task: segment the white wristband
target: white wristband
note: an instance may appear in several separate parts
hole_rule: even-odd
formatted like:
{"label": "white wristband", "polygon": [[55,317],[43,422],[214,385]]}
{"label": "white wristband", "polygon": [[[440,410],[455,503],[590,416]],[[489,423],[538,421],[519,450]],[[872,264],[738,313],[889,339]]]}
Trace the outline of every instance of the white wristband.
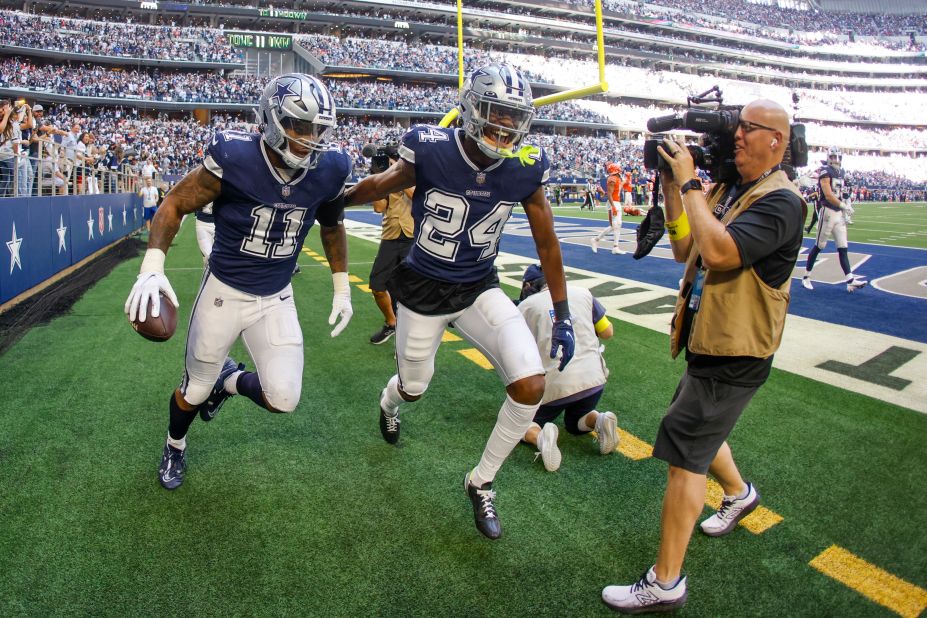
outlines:
{"label": "white wristband", "polygon": [[335,295],[350,295],[350,289],[348,277],[348,272],[332,272],[333,290]]}
{"label": "white wristband", "polygon": [[166,256],[164,252],[157,248],[148,248],[142,263],[140,270],[140,272],[155,272],[163,275]]}

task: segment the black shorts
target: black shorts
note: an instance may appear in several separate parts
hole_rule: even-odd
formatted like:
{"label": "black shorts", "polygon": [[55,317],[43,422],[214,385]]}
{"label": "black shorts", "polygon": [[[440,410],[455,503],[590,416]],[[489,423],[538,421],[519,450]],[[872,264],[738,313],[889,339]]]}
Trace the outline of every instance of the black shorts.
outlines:
{"label": "black shorts", "polygon": [[565,412],[564,426],[571,434],[578,435],[588,433],[578,429],[578,421],[589,412],[595,409],[604,391],[604,386],[594,392],[581,399],[565,404],[541,405],[538,410],[533,420],[537,424],[542,426],[546,423],[554,421],[561,413]]}
{"label": "black shorts", "polygon": [[394,271],[389,280],[387,288],[393,300],[422,315],[446,315],[466,308],[473,304],[478,296],[488,289],[499,287],[499,280],[495,266],[483,280],[460,283],[432,279],[412,270],[404,260]]}
{"label": "black shorts", "polygon": [[396,267],[404,260],[412,245],[413,239],[403,236],[392,240],[381,240],[378,251],[369,276],[369,286],[373,291],[387,291],[387,283]]}
{"label": "black shorts", "polygon": [[696,377],[686,372],[681,379],[670,405],[660,424],[652,455],[675,466],[697,474],[705,474],[721,446],[727,438],[742,413],[760,386],[737,386],[711,378]]}

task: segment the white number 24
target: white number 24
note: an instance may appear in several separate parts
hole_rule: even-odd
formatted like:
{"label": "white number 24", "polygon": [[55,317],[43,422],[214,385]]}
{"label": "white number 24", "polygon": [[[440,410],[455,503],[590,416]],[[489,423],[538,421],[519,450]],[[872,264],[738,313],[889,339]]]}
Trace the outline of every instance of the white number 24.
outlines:
{"label": "white number 24", "polygon": [[[470,207],[469,203],[464,197],[432,189],[426,194],[424,205],[426,212],[417,243],[423,250],[437,258],[447,261],[454,261],[457,255]],[[481,261],[495,257],[503,228],[516,204],[512,202],[498,202],[489,213],[470,227],[466,232],[470,245],[476,248],[484,248],[477,260]]]}

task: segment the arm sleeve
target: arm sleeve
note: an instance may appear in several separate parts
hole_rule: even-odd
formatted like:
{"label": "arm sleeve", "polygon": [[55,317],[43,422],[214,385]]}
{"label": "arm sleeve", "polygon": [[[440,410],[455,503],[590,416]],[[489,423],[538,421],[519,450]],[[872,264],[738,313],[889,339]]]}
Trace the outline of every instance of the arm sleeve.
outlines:
{"label": "arm sleeve", "polygon": [[207,147],[203,162],[203,167],[210,173],[220,179],[223,178],[224,171],[222,165],[223,160],[222,151],[222,145],[224,141],[220,136],[220,132],[216,132],[212,137]]}
{"label": "arm sleeve", "polygon": [[593,319],[594,329],[597,335],[604,331],[609,327],[610,323],[606,315],[605,308],[597,299],[593,298]]}
{"label": "arm sleeve", "polygon": [[398,151],[399,157],[415,167],[416,161],[416,155],[420,145],[418,134],[419,130],[425,128],[421,125],[415,125],[408,130],[402,137]]}

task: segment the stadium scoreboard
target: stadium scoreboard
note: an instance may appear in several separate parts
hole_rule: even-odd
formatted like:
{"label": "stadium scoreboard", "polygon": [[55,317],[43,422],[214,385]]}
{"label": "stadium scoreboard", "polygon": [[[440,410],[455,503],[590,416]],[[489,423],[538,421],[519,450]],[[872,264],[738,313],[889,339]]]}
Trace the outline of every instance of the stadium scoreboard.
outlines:
{"label": "stadium scoreboard", "polygon": [[225,36],[229,42],[233,47],[272,50],[292,50],[292,35],[275,35],[263,33],[256,33],[232,31],[226,31]]}

